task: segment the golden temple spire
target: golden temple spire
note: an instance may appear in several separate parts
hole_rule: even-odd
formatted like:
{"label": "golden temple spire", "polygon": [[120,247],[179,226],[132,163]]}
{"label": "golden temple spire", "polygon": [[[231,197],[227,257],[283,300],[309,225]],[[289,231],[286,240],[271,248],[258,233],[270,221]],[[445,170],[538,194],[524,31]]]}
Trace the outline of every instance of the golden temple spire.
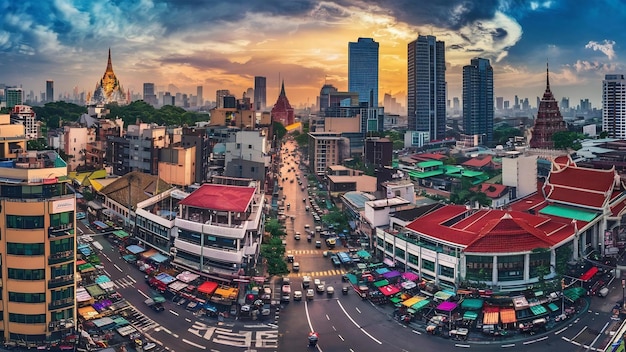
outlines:
{"label": "golden temple spire", "polygon": [[106,72],[111,72],[113,71],[112,66],[111,54],[111,50],[109,47],[108,54],[108,60],[107,65]]}

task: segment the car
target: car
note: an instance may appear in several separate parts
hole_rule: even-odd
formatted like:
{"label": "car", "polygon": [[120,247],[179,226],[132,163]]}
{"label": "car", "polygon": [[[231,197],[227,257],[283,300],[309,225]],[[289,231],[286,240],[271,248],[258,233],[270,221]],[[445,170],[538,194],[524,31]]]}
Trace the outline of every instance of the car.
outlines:
{"label": "car", "polygon": [[318,293],[322,293],[325,292],[325,285],[324,283],[320,283],[320,284],[316,286],[316,289]]}
{"label": "car", "polygon": [[326,292],[328,296],[332,296],[334,293],[334,288],[333,286],[330,286],[326,287]]}
{"label": "car", "polygon": [[309,224],[305,224],[304,227],[304,229],[308,230],[310,227],[310,225]]}
{"label": "car", "polygon": [[83,212],[78,212],[76,215],[76,219],[79,220],[85,219],[86,218],[86,214]]}
{"label": "car", "polygon": [[300,266],[298,262],[294,262],[292,265],[292,268],[294,272],[298,272],[300,270]]}
{"label": "car", "polygon": [[315,247],[317,248],[321,248],[321,241],[317,240],[315,243]]}
{"label": "car", "polygon": [[314,286],[316,287],[321,284],[321,280],[316,278],[315,280],[314,278]]}
{"label": "car", "polygon": [[309,212],[310,208],[309,206],[305,206],[305,211],[308,212]]}
{"label": "car", "polygon": [[293,263],[295,259],[294,256],[295,255],[290,254],[288,255],[287,256],[287,262],[292,263]]}
{"label": "car", "polygon": [[304,198],[302,199],[303,203],[306,203],[306,198]]}
{"label": "car", "polygon": [[341,262],[338,257],[339,256],[334,255],[332,257],[331,255],[331,260],[334,266],[337,267],[341,266]]}
{"label": "car", "polygon": [[310,276],[304,275],[302,281],[302,285],[303,289],[308,289],[310,284],[311,278]]}
{"label": "car", "polygon": [[282,278],[282,284],[285,285],[289,285],[290,283],[290,278],[286,276]]}
{"label": "car", "polygon": [[306,294],[306,299],[308,300],[312,300],[314,297],[314,290],[312,289],[307,289]]}
{"label": "car", "polygon": [[301,301],[302,299],[303,294],[302,291],[298,290],[296,290],[295,292],[294,290],[293,299],[295,301]]}
{"label": "car", "polygon": [[289,301],[291,298],[291,289],[290,285],[286,284],[287,285],[283,285],[281,291],[281,300],[284,301]]}
{"label": "car", "polygon": [[295,240],[300,240],[301,238],[301,234],[300,232],[296,232],[294,236]]}

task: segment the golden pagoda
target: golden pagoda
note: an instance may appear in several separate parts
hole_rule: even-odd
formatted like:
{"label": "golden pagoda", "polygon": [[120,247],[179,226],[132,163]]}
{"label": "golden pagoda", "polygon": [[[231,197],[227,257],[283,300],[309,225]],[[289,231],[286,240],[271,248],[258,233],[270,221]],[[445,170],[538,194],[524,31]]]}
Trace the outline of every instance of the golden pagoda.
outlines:
{"label": "golden pagoda", "polygon": [[118,103],[119,105],[123,105],[127,104],[127,97],[113,70],[111,56],[111,51],[109,47],[107,67],[101,80],[97,84],[93,95],[90,100],[91,104],[100,105],[98,104]]}

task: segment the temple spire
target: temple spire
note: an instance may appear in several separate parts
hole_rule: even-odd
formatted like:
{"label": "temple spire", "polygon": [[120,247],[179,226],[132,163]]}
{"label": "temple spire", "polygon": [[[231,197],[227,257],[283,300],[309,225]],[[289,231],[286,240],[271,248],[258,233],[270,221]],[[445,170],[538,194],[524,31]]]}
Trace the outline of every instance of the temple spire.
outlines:
{"label": "temple spire", "polygon": [[546,63],[546,91],[550,91],[549,76],[549,71],[548,60]]}
{"label": "temple spire", "polygon": [[111,50],[109,47],[108,54],[108,59],[106,71],[108,72],[112,72],[113,71],[112,66],[111,54]]}
{"label": "temple spire", "polygon": [[286,95],[285,92],[284,85],[284,81],[283,79],[281,86],[281,90],[279,95],[281,96],[285,96]]}

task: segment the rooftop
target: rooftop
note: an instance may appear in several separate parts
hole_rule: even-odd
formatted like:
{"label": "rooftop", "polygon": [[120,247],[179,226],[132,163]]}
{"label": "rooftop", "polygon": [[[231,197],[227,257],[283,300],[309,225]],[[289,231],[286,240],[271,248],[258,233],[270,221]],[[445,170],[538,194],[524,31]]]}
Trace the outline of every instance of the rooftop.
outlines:
{"label": "rooftop", "polygon": [[257,188],[251,187],[210,184],[203,184],[200,188],[195,191],[178,204],[192,207],[220,211],[245,212],[248,208],[253,200]]}
{"label": "rooftop", "polygon": [[101,189],[100,193],[121,205],[128,206],[129,203],[135,210],[138,203],[144,201],[157,194],[159,194],[171,188],[169,184],[155,176],[139,172],[131,172],[117,179]]}

